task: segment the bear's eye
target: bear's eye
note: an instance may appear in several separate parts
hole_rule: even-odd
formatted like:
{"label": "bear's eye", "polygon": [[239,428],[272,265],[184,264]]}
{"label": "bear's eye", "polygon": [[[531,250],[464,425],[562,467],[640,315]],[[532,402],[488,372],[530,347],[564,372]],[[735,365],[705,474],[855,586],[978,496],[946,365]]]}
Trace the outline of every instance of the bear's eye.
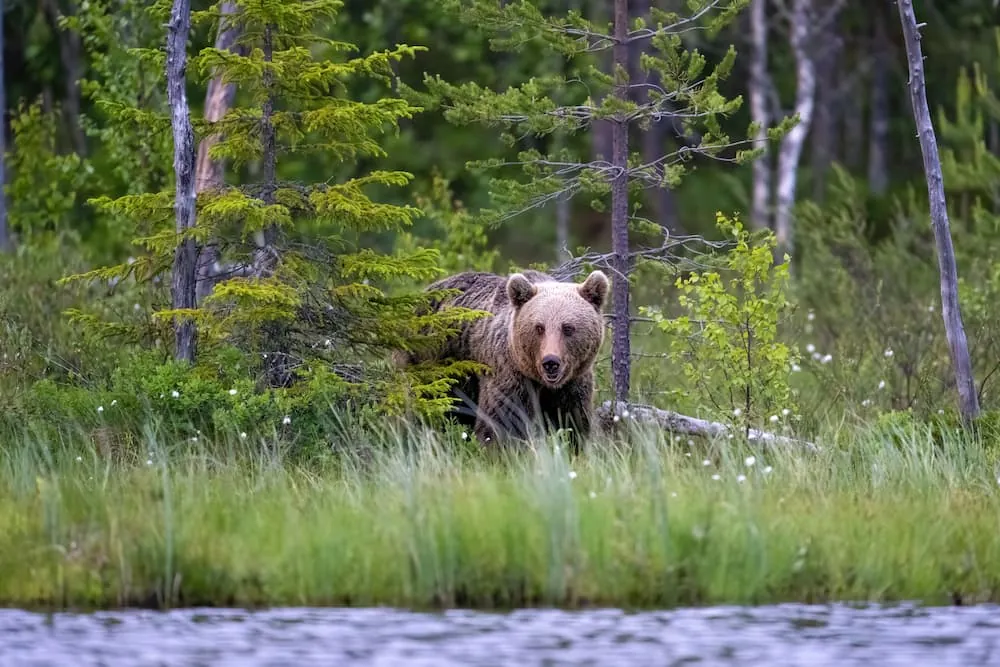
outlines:
{"label": "bear's eye", "polygon": [[545,329],[544,325],[540,324],[536,324],[535,327],[536,334],[540,336],[544,334],[545,330]]}
{"label": "bear's eye", "polygon": [[564,336],[568,337],[572,336],[575,332],[575,327],[571,324],[564,324],[562,327],[562,332]]}

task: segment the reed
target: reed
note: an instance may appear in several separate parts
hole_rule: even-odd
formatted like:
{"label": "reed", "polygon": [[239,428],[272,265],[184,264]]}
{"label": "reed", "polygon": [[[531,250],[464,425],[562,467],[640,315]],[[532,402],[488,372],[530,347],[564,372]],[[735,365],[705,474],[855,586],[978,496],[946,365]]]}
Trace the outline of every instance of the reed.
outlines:
{"label": "reed", "polygon": [[293,466],[267,441],[178,442],[151,426],[132,454],[109,454],[82,438],[46,439],[10,434],[0,451],[0,604],[19,607],[98,608],[129,606],[385,605],[418,608],[447,607],[506,608],[529,606],[660,608],[688,605],[840,600],[863,601],[919,600],[929,603],[1000,600],[1000,491],[989,443],[955,435],[936,440],[917,427],[895,433],[835,433],[821,452],[755,451],[745,442],[673,442],[659,434],[635,430],[627,443],[603,444],[575,459],[554,441],[536,443],[533,451],[491,459],[425,431],[373,433],[370,441],[332,443],[339,454],[328,466]]}

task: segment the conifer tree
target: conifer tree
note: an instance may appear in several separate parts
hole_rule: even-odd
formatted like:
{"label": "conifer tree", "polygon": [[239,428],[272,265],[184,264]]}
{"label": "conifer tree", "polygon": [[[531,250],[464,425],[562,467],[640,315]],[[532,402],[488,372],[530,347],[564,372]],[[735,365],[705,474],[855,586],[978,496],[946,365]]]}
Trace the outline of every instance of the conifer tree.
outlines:
{"label": "conifer tree", "polygon": [[[413,176],[404,172],[376,171],[339,183],[301,184],[280,177],[284,155],[322,150],[343,161],[384,156],[377,137],[421,109],[399,98],[386,98],[364,103],[344,98],[345,84],[354,77],[369,77],[391,84],[393,63],[419,50],[405,45],[364,56],[348,57],[353,45],[321,38],[311,32],[317,22],[336,19],[341,0],[228,0],[192,14],[192,24],[209,23],[213,35],[223,15],[234,30],[238,48],[206,47],[190,59],[189,74],[205,81],[218,75],[222,84],[236,84],[238,100],[221,119],[190,119],[197,135],[219,137],[209,150],[210,159],[226,161],[233,170],[256,166],[260,180],[208,188],[197,193],[197,225],[179,232],[173,228],[173,190],[94,200],[101,210],[133,220],[141,233],[134,242],[145,250],[135,261],[70,277],[80,279],[133,276],[143,282],[167,272],[177,247],[191,240],[213,244],[226,273],[198,306],[166,309],[157,312],[160,322],[192,317],[199,327],[198,355],[204,358],[223,348],[235,346],[251,355],[261,387],[287,386],[297,378],[324,379],[339,387],[379,391],[379,406],[402,407],[404,398],[417,398],[412,406],[426,413],[441,412],[450,404],[444,395],[453,377],[468,370],[465,364],[409,371],[411,383],[399,384],[400,377],[375,374],[380,364],[355,363],[384,359],[391,348],[413,349],[433,344],[476,313],[417,314],[428,300],[442,296],[396,286],[427,282],[439,276],[438,251],[426,249],[388,256],[363,246],[364,233],[408,228],[419,209],[377,202],[367,194],[378,187],[405,187]],[[156,124],[169,133],[169,118],[120,105],[114,112],[135,122]],[[136,55],[164,67],[163,49],[136,50]],[[319,45],[332,54],[329,59],[315,56]],[[73,315],[98,324],[78,311]]]}
{"label": "conifer tree", "polygon": [[[613,287],[612,371],[615,400],[627,402],[630,385],[630,338],[629,276],[637,258],[629,242],[630,223],[654,230],[630,210],[630,191],[646,187],[674,187],[685,172],[685,163],[697,155],[743,161],[761,151],[741,151],[722,129],[720,119],[740,107],[742,98],[728,100],[718,91],[718,83],[730,73],[736,55],[732,47],[708,74],[706,58],[683,44],[682,34],[698,27],[717,32],[747,4],[747,0],[691,0],[687,17],[652,7],[650,26],[641,17],[630,21],[628,0],[615,0],[611,25],[600,25],[575,10],[561,16],[547,16],[531,0],[443,0],[459,21],[492,34],[491,45],[496,50],[515,50],[531,40],[541,40],[568,63],[567,74],[544,74],[499,93],[470,82],[456,86],[432,75],[424,78],[428,93],[413,96],[444,107],[446,119],[458,124],[477,122],[503,129],[505,140],[513,147],[526,136],[544,137],[558,133],[573,135],[593,127],[596,121],[609,121],[612,126],[612,153],[593,161],[578,158],[568,146],[547,153],[535,148],[519,151],[517,163],[530,178],[527,182],[499,177],[490,181],[495,207],[482,213],[494,225],[513,215],[545,205],[554,200],[581,195],[588,196],[597,208],[610,193],[612,233],[610,258],[603,267],[611,272]],[[629,129],[661,118],[674,118],[689,139],[680,150],[647,162],[629,150]],[[629,82],[627,61],[630,44],[643,40],[652,47],[640,57],[641,70],[658,74],[658,85]],[[500,159],[484,159],[469,165],[480,170],[509,166]],[[612,50],[611,72],[594,55]],[[787,122],[768,131],[773,138],[788,130]],[[641,85],[649,94],[631,95],[632,89]]]}

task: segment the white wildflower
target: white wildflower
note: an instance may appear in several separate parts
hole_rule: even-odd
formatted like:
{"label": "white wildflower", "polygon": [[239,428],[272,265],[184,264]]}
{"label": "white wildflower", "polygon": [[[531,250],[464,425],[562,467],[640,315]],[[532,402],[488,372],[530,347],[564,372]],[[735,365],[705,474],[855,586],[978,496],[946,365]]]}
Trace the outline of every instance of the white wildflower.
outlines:
{"label": "white wildflower", "polygon": [[670,494],[672,498],[676,498],[677,497],[677,493],[675,492],[671,492],[671,494]]}
{"label": "white wildflower", "polygon": [[616,415],[613,416],[613,422],[617,423],[618,422],[620,421],[620,416],[616,414]]}
{"label": "white wildflower", "polygon": [[755,464],[756,460],[754,456],[750,456],[745,459],[745,464],[747,467],[751,467]]}
{"label": "white wildflower", "polygon": [[176,399],[177,398],[180,396],[179,391],[175,390],[174,389],[171,393],[171,396]]}
{"label": "white wildflower", "polygon": [[815,318],[815,314],[812,310],[808,312],[807,317],[808,321],[813,321]]}
{"label": "white wildflower", "polygon": [[101,413],[104,411],[104,407],[102,406],[98,406],[97,408],[97,412],[100,413]]}
{"label": "white wildflower", "polygon": [[690,447],[694,445],[694,443],[692,439],[688,439],[687,441],[687,445]]}
{"label": "white wildflower", "polygon": [[894,354],[893,350],[891,348],[887,348],[884,352],[884,357],[888,358],[892,357]]}
{"label": "white wildflower", "polygon": [[719,479],[720,481],[720,475],[718,474],[714,474],[711,476],[712,480],[718,481]]}
{"label": "white wildflower", "polygon": [[82,456],[77,456],[76,459],[77,462],[82,462]]}
{"label": "white wildflower", "polygon": [[711,461],[708,459],[704,459],[702,463],[703,466],[707,466],[706,467],[711,465]]}
{"label": "white wildflower", "polygon": [[770,466],[765,467],[763,471],[766,474],[771,473],[773,469],[772,466],[768,465]]}
{"label": "white wildflower", "polygon": [[742,412],[741,408],[736,408],[735,410],[734,408],[733,414],[736,418],[737,417],[741,416]]}
{"label": "white wildflower", "polygon": [[463,431],[461,434],[461,439],[463,440],[467,440],[468,438],[469,437],[467,432]]}
{"label": "white wildflower", "polygon": [[815,352],[815,345],[811,343],[808,343],[806,347],[806,352],[811,353]]}
{"label": "white wildflower", "polygon": [[880,390],[885,388],[886,384],[884,380],[881,380],[878,385],[878,389]]}
{"label": "white wildflower", "polygon": [[577,473],[574,471],[570,471],[568,474],[569,479],[574,479],[577,477]]}
{"label": "white wildflower", "polygon": [[741,474],[736,477],[738,483],[742,483],[746,481],[746,476],[742,474]]}
{"label": "white wildflower", "polygon": [[146,464],[147,466],[151,466],[153,463],[152,459],[147,459]]}
{"label": "white wildflower", "polygon": [[241,432],[240,434],[240,438],[243,439],[245,439],[247,436],[246,432]]}
{"label": "white wildflower", "polygon": [[630,412],[626,409],[622,411],[622,418],[626,419],[628,418],[630,413],[628,413]]}
{"label": "white wildflower", "polygon": [[821,363],[825,364],[830,362],[831,360],[832,362],[832,356],[831,354],[827,354],[821,358]]}
{"label": "white wildflower", "polygon": [[292,422],[290,416],[286,415],[283,419],[282,421],[283,425],[288,425]]}
{"label": "white wildflower", "polygon": [[773,415],[769,417],[769,421],[772,423],[776,423],[780,420],[779,419],[778,415]]}
{"label": "white wildflower", "polygon": [[592,499],[596,498],[597,496],[596,492],[594,491],[590,491],[589,493],[589,497]]}
{"label": "white wildflower", "polygon": [[117,399],[113,399],[110,404],[111,407],[114,407],[117,403]]}
{"label": "white wildflower", "polygon": [[871,402],[871,400],[869,399],[864,399],[861,403],[862,407],[866,407],[870,406]]}
{"label": "white wildflower", "polygon": [[231,396],[235,396],[237,394],[237,390],[235,388],[231,388],[229,391],[229,393]]}
{"label": "white wildflower", "polygon": [[796,363],[797,364],[792,364],[791,368],[792,372],[799,372],[801,369],[800,365]]}

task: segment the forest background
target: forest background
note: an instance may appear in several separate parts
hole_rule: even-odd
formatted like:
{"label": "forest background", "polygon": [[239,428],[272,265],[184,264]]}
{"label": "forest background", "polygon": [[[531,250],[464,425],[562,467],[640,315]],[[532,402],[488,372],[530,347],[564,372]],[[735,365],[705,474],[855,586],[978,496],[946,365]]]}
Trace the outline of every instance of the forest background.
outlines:
{"label": "forest background", "polygon": [[[275,178],[302,185],[347,183],[374,173],[412,176],[362,184],[371,207],[346,211],[345,218],[395,214],[399,221],[350,227],[335,242],[372,261],[336,289],[353,289],[390,278],[381,305],[339,323],[312,310],[314,330],[276,333],[263,324],[270,293],[227,293],[252,302],[241,319],[206,325],[194,368],[177,361],[169,320],[153,314],[169,309],[172,243],[135,241],[173,223],[173,212],[140,196],[174,191],[173,142],[162,59],[136,57],[137,49],[164,50],[168,5],[125,1],[7,0],[3,13],[4,116],[6,205],[0,235],[0,393],[8,432],[74,429],[104,447],[131,449],[149,415],[188,432],[265,430],[293,451],[327,451],[331,405],[363,413],[374,404],[395,409],[412,399],[391,391],[396,379],[354,367],[417,331],[411,319],[377,340],[346,340],[359,323],[397,321],[417,290],[442,272],[536,266],[598,267],[612,249],[611,212],[586,197],[553,200],[491,225],[492,194],[511,195],[469,161],[518,160],[520,150],[568,150],[589,160],[611,154],[613,124],[507,142],[501,129],[444,112],[426,93],[463,97],[427,78],[501,91],[536,77],[567,76],[559,94],[581,94],[559,54],[539,39],[496,51],[489,32],[461,19],[460,3],[409,1],[343,2],[332,21],[319,21],[308,49],[316,62],[345,57],[319,38],[354,44],[358,58],[404,44],[421,49],[383,63],[387,77],[346,76],[338,98],[373,104],[402,96],[425,109],[393,118],[399,129],[376,136],[376,147],[280,153]],[[699,416],[812,436],[829,423],[897,424],[901,419],[956,423],[955,381],[941,320],[938,276],[921,155],[909,99],[906,52],[895,2],[883,1],[754,0],[718,31],[682,31],[679,46],[705,57],[704,73],[732,67],[717,83],[721,99],[742,101],[718,114],[719,133],[743,141],[753,119],[773,128],[797,113],[800,123],[782,131],[757,160],[711,159],[692,150],[702,138],[679,113],[662,113],[630,133],[630,150],[647,160],[684,155],[685,171],[632,195],[641,205],[630,249],[649,260],[632,274],[631,399]],[[991,419],[1000,362],[1000,324],[990,311],[1000,292],[994,253],[1000,234],[1000,35],[997,4],[989,0],[918,1],[927,91],[942,157],[966,328],[980,402]],[[300,383],[276,382],[261,341],[298,335],[296,346],[315,350],[326,366],[304,364]],[[577,13],[610,26],[612,3],[565,0],[528,3],[551,16]],[[211,114],[212,76],[189,66],[186,90],[192,121]],[[267,161],[240,158],[227,165],[222,180],[234,184],[266,180]],[[628,46],[629,78],[656,85],[640,65],[653,51],[648,39]],[[225,43],[210,20],[194,24],[188,54]],[[651,10],[688,12],[685,2],[629,2],[630,21],[650,17]],[[599,401],[614,396],[610,351],[599,360]],[[415,389],[434,413],[441,377],[423,377]],[[147,279],[99,268],[138,264]],[[233,334],[249,322],[261,326],[260,339]],[[253,107],[250,84],[228,103]],[[374,257],[409,257],[416,263],[391,265]],[[669,242],[672,262],[652,251]],[[595,54],[593,63],[605,68],[611,52]],[[325,230],[306,225],[297,240]],[[719,331],[691,328],[715,320]],[[738,218],[753,235],[730,226]]]}

